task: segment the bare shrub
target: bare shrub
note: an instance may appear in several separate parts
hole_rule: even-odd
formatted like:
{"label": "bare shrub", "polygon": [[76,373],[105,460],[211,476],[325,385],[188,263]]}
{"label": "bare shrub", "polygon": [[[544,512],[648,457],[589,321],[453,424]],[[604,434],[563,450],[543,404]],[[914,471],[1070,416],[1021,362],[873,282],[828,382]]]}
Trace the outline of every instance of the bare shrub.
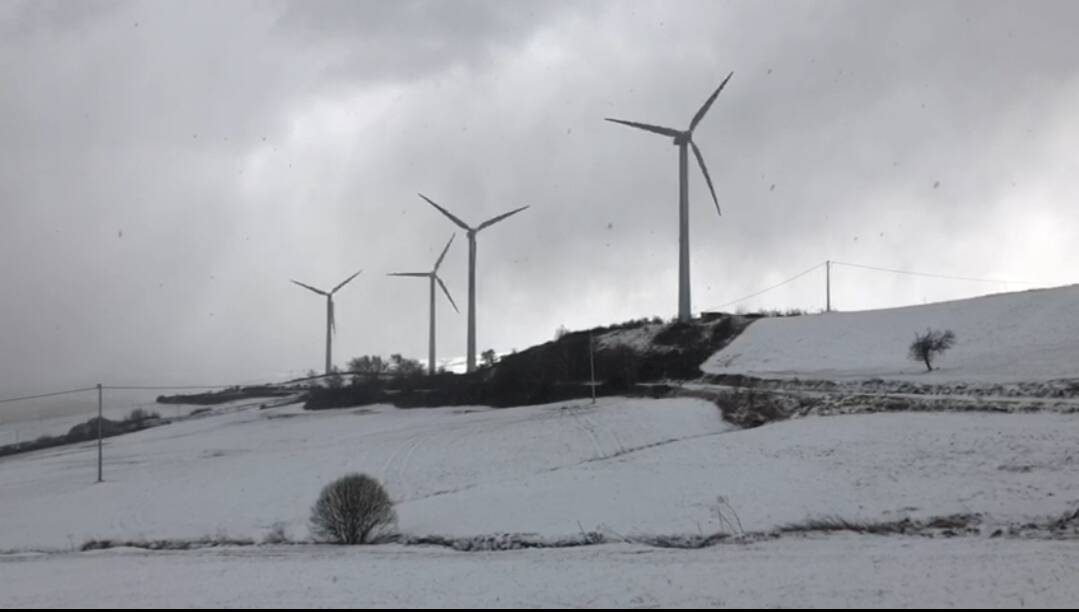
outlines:
{"label": "bare shrub", "polygon": [[956,340],[956,336],[951,330],[941,331],[930,329],[923,334],[917,334],[914,341],[909,348],[909,356],[911,360],[923,362],[929,371],[933,371],[932,362],[937,356],[942,354],[953,346]]}
{"label": "bare shrub", "polygon": [[287,525],[283,522],[277,522],[272,525],[270,529],[263,538],[262,543],[268,545],[279,545],[289,543],[290,541],[287,535]]}
{"label": "bare shrub", "polygon": [[317,539],[347,545],[366,544],[377,531],[388,528],[397,521],[392,501],[383,486],[375,479],[366,475],[354,473],[345,476],[324,487],[312,511],[310,520],[313,533]]}
{"label": "bare shrub", "polygon": [[740,536],[744,536],[745,532],[739,515],[724,496],[718,496],[716,502],[713,507],[713,511],[716,515],[723,533]]}

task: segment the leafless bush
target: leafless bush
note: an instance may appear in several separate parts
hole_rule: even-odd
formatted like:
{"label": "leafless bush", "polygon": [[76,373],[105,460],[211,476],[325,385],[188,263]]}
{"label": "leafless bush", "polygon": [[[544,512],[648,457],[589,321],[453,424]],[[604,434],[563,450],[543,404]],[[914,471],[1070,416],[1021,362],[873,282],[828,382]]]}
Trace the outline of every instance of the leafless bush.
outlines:
{"label": "leafless bush", "polygon": [[290,541],[287,535],[287,525],[283,522],[277,522],[272,525],[270,529],[263,538],[262,543],[269,545],[279,545],[289,543]]}
{"label": "leafless bush", "polygon": [[312,530],[317,539],[347,545],[366,544],[374,533],[395,524],[396,516],[392,501],[383,486],[374,478],[361,474],[349,474],[331,483],[324,488],[312,510],[311,521]]}
{"label": "leafless bush", "polygon": [[722,532],[733,535],[744,536],[745,532],[740,517],[737,512],[730,504],[726,497],[719,496],[713,509],[719,522]]}
{"label": "leafless bush", "polygon": [[923,362],[929,371],[933,371],[932,362],[938,355],[942,354],[953,346],[956,340],[956,336],[951,330],[941,331],[928,329],[924,334],[917,334],[914,341],[909,348],[909,356],[911,360]]}

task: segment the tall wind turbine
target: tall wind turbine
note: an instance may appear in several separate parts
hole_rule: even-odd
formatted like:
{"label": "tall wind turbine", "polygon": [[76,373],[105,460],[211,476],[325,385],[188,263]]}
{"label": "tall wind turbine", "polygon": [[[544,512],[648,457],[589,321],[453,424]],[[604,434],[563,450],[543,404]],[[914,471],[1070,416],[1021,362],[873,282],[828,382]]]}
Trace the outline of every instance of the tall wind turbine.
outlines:
{"label": "tall wind turbine", "polygon": [[436,283],[440,286],[456,312],[459,311],[445,284],[437,273],[455,237],[455,233],[447,244],[436,262],[432,271],[428,272],[400,273],[391,273],[390,276],[411,277],[424,277],[429,278],[430,288],[429,358],[429,374],[433,376],[436,372],[436,293],[435,289]]}
{"label": "tall wind turbine", "polygon": [[715,191],[701,151],[692,138],[694,131],[732,76],[732,71],[706,101],[693,118],[688,129],[684,131],[670,128],[635,122],[609,118],[605,120],[673,138],[674,144],[679,147],[679,306],[678,316],[680,321],[685,322],[691,320],[689,234],[688,181],[688,147],[692,148],[716,206],[717,213],[721,214]]}
{"label": "tall wind turbine", "polygon": [[363,271],[361,270],[346,279],[328,292],[324,291],[303,283],[293,280],[291,282],[315,293],[326,297],[327,303],[326,353],[326,375],[332,374],[332,337],[335,332],[335,321],[333,295],[350,282]]}
{"label": "tall wind turbine", "polygon": [[480,231],[530,207],[525,206],[494,217],[473,228],[430,199],[422,194],[417,194],[447,217],[454,223],[466,231],[469,242],[469,270],[467,346],[467,372],[473,372],[476,367],[476,301],[475,297],[476,287],[476,236]]}

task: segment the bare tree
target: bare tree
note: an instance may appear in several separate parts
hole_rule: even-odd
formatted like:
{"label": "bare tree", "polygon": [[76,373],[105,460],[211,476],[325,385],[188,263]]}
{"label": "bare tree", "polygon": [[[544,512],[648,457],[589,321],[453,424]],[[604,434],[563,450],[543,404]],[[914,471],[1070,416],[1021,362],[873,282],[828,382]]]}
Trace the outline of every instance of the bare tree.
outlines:
{"label": "bare tree", "polygon": [[498,360],[496,353],[493,349],[488,349],[481,354],[482,361],[483,367],[490,367],[494,365]]}
{"label": "bare tree", "polygon": [[389,363],[385,362],[380,355],[366,355],[353,359],[348,362],[348,370],[353,373],[370,374],[377,376],[382,374],[389,370]]}
{"label": "bare tree", "polygon": [[923,334],[917,334],[914,341],[909,348],[909,356],[911,360],[923,362],[929,371],[933,371],[932,360],[952,347],[956,340],[956,336],[951,330],[941,331],[930,329]]}
{"label": "bare tree", "polygon": [[390,363],[377,355],[364,355],[364,356],[352,359],[348,363],[348,370],[353,375],[352,380],[352,384],[357,385],[367,382],[377,381],[390,370]]}
{"label": "bare tree", "polygon": [[366,475],[353,473],[343,477],[331,483],[324,488],[312,510],[311,521],[312,530],[318,539],[348,545],[365,544],[377,530],[391,526],[396,520],[393,503],[383,486],[375,479]]}
{"label": "bare tree", "polygon": [[413,378],[423,376],[425,369],[423,365],[417,360],[404,357],[400,354],[393,354],[390,358],[390,371],[402,378]]}

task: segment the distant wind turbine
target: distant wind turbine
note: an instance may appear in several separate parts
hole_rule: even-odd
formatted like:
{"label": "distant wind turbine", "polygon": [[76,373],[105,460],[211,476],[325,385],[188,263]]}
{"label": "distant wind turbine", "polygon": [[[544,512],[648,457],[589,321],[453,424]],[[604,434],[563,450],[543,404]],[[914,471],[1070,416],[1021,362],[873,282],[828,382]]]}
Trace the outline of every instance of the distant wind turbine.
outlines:
{"label": "distant wind turbine", "polygon": [[440,286],[456,312],[459,311],[445,284],[437,273],[455,237],[455,233],[446,245],[436,262],[432,271],[428,272],[398,273],[391,273],[390,276],[409,277],[424,277],[429,278],[430,286],[430,309],[429,340],[429,374],[433,376],[436,372],[436,293],[435,289],[436,283]]}
{"label": "distant wind turbine", "polygon": [[706,101],[693,118],[688,129],[684,131],[648,124],[608,118],[606,120],[666,136],[673,138],[675,145],[679,147],[679,306],[678,316],[680,321],[687,323],[691,318],[689,232],[688,183],[688,147],[691,146],[715,203],[717,213],[721,214],[718,202],[711,178],[699,148],[692,138],[694,131],[732,76],[732,71]]}
{"label": "distant wind turbine", "polygon": [[417,194],[423,199],[433,206],[457,225],[466,231],[469,242],[469,273],[468,304],[467,351],[467,371],[472,373],[476,368],[476,259],[477,250],[476,241],[476,236],[480,231],[530,207],[525,206],[494,217],[473,228],[444,208],[422,194]]}
{"label": "distant wind turbine", "polygon": [[326,297],[327,301],[326,355],[326,362],[325,367],[327,376],[332,373],[332,337],[335,332],[335,320],[333,295],[350,282],[363,271],[360,270],[345,280],[328,292],[316,288],[298,281],[292,280],[291,282],[315,293]]}

